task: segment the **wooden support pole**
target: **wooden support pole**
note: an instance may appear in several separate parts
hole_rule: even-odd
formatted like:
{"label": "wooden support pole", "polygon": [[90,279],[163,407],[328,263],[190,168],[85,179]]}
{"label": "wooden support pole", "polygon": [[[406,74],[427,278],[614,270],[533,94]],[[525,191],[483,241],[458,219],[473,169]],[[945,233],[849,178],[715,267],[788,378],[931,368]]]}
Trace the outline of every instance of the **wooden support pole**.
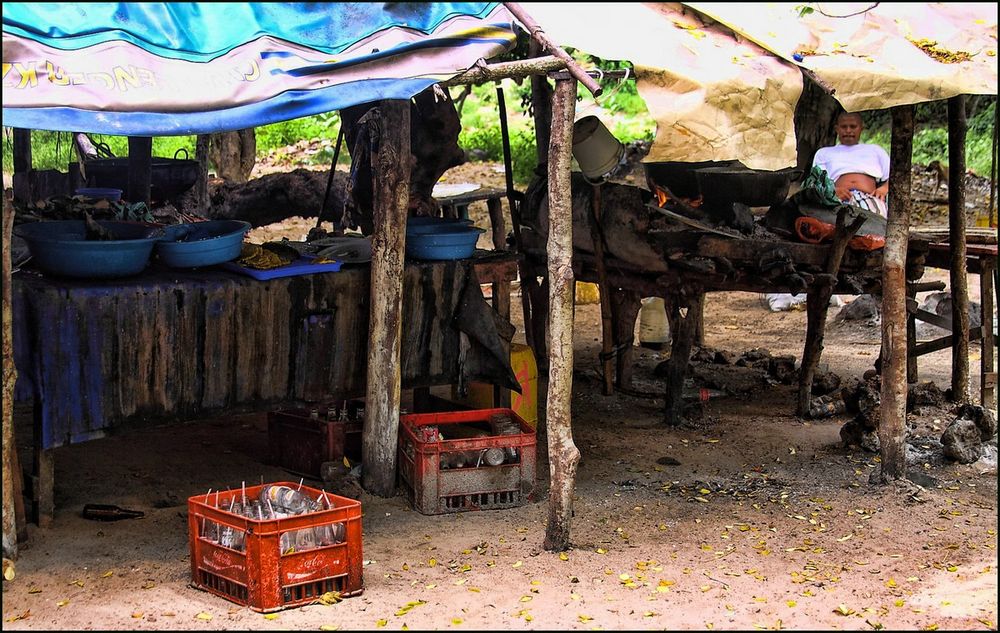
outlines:
{"label": "wooden support pole", "polygon": [[850,240],[864,222],[864,218],[858,216],[849,205],[841,205],[838,209],[835,233],[825,266],[826,282],[817,282],[807,290],[807,330],[799,377],[799,385],[796,414],[803,417],[808,416],[813,379],[822,354],[826,321],[830,300],[837,282],[837,278],[842,260]]}
{"label": "wooden support pole", "polygon": [[553,126],[549,151],[548,180],[549,222],[547,248],[547,260],[550,295],[549,328],[551,344],[546,410],[546,431],[550,464],[550,482],[549,511],[543,547],[549,551],[563,551],[569,547],[570,525],[573,512],[573,492],[580,452],[573,442],[571,420],[571,402],[573,371],[573,336],[574,278],[572,265],[573,243],[572,234],[571,155],[577,81],[570,79],[557,81],[552,104]]}
{"label": "wooden support pole", "polygon": [[198,176],[194,186],[198,213],[208,217],[210,213],[210,209],[211,203],[208,191],[208,155],[210,143],[210,135],[202,134],[196,137],[195,159],[198,163]]}
{"label": "wooden support pole", "polygon": [[615,329],[616,367],[616,387],[628,389],[632,386],[632,364],[635,323],[641,307],[641,294],[637,291],[621,288],[615,284],[611,284],[613,321]]}
{"label": "wooden support pole", "polygon": [[[551,132],[552,116],[551,104],[552,100],[552,88],[546,75],[531,75],[531,106],[534,117],[537,155],[539,165],[546,164],[548,160],[548,151]],[[536,55],[542,46],[533,40],[529,46],[529,54]]]}
{"label": "wooden support pole", "polygon": [[144,202],[148,208],[151,204],[150,188],[151,180],[152,137],[128,137],[129,154],[128,159],[128,188],[126,200],[131,203]]}
{"label": "wooden support pole", "polygon": [[538,23],[516,2],[504,2],[504,5],[523,26],[527,29],[534,40],[541,44],[544,51],[550,53],[564,62],[570,74],[587,88],[595,98],[600,96],[603,91],[599,84],[584,71],[569,54],[550,40]]}
{"label": "wooden support pole", "polygon": [[914,105],[892,107],[891,159],[889,189],[892,202],[889,206],[885,246],[883,252],[882,295],[882,375],[880,417],[878,435],[880,441],[881,479],[883,483],[906,477],[906,464],[904,448],[907,390],[906,276],[905,272],[911,204],[911,172]]}
{"label": "wooden support pole", "polygon": [[19,470],[15,471],[15,464],[19,463],[15,458],[16,447],[13,424],[14,391],[17,375],[13,355],[13,322],[11,276],[12,265],[11,254],[11,242],[14,208],[11,200],[4,194],[3,201],[2,234],[2,248],[0,254],[2,261],[2,552],[4,558],[16,559],[18,554],[17,523],[17,515],[15,505],[15,477],[21,477]]}
{"label": "wooden support pole", "polygon": [[969,330],[969,305],[966,251],[965,174],[965,141],[967,126],[964,94],[948,99],[949,179],[949,238],[951,262],[950,277],[952,304],[952,332],[957,334],[953,336],[952,357],[952,399],[958,403],[969,403],[969,341],[963,334]]}
{"label": "wooden support pole", "polygon": [[400,371],[402,292],[405,246],[405,231],[399,230],[406,223],[412,158],[410,148],[410,104],[408,100],[383,101],[367,115],[373,117],[371,142],[374,147],[372,158],[374,206],[370,287],[369,345],[367,359],[366,403],[362,445],[363,461],[363,487],[370,493],[384,497],[392,496],[395,492],[401,375]]}
{"label": "wooden support pole", "polygon": [[671,426],[678,426],[684,422],[683,413],[684,406],[683,397],[683,389],[695,336],[697,322],[696,305],[698,297],[704,294],[701,289],[684,289],[673,298],[671,308],[669,312],[672,331],[671,354],[667,367],[665,391],[664,422]]}
{"label": "wooden support pole", "polygon": [[601,185],[592,185],[592,212],[589,218],[590,232],[594,250],[598,279],[598,288],[601,311],[602,341],[601,361],[603,376],[603,395],[609,396],[614,394],[614,360],[613,349],[614,329],[612,323],[611,296],[605,268],[603,231],[601,227]]}
{"label": "wooden support pole", "polygon": [[31,134],[31,130],[18,128],[14,128],[12,141],[13,165],[13,189],[14,201],[18,204],[29,204],[32,200],[30,173],[32,169]]}
{"label": "wooden support pole", "polygon": [[995,361],[995,342],[992,325],[995,303],[993,281],[996,269],[996,260],[992,258],[983,258],[980,264],[981,268],[980,273],[982,340],[981,367],[981,382],[980,386],[981,400],[980,404],[985,408],[996,411],[997,403],[996,395],[997,379],[997,371]]}

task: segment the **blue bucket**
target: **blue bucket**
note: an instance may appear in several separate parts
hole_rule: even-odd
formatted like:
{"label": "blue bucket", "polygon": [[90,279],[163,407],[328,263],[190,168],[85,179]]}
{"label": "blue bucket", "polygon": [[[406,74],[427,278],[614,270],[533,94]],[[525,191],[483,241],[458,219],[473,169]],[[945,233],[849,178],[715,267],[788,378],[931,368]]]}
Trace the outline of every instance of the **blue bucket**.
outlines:
{"label": "blue bucket", "polygon": [[147,265],[156,241],[162,237],[162,229],[141,223],[106,221],[98,221],[99,225],[113,233],[118,239],[105,241],[85,239],[86,234],[85,223],[80,220],[44,221],[18,225],[13,231],[27,243],[34,264],[45,273],[72,278],[112,278],[129,276],[141,272]]}

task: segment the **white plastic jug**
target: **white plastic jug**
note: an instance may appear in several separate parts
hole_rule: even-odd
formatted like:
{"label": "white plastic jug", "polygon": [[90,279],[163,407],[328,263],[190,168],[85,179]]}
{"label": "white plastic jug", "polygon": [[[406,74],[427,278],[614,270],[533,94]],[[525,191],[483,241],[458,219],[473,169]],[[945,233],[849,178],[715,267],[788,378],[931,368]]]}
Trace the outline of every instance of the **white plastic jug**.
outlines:
{"label": "white plastic jug", "polygon": [[666,315],[664,299],[660,297],[647,297],[642,300],[642,306],[640,310],[639,329],[639,339],[640,345],[661,348],[671,341],[669,327]]}

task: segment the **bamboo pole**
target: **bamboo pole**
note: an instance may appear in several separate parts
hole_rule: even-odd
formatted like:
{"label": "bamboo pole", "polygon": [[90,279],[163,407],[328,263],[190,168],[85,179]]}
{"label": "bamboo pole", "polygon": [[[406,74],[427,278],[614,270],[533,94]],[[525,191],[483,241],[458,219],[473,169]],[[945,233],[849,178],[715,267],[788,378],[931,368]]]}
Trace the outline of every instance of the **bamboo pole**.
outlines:
{"label": "bamboo pole", "polygon": [[881,463],[881,481],[885,483],[906,477],[906,464],[904,447],[907,391],[906,373],[907,369],[906,260],[911,203],[911,172],[914,105],[892,107],[891,159],[889,187],[892,202],[889,206],[885,246],[883,250],[882,296],[882,376],[880,418],[878,429]]}
{"label": "bamboo pole", "polygon": [[573,441],[571,423],[571,400],[573,372],[573,322],[574,276],[572,266],[573,241],[572,237],[571,152],[577,81],[571,79],[557,81],[553,97],[551,142],[549,150],[548,179],[549,219],[547,249],[550,307],[549,316],[550,350],[549,374],[546,409],[546,429],[550,468],[549,514],[543,547],[550,551],[562,551],[569,547],[570,524],[573,511],[573,490],[580,453]]}
{"label": "bamboo pole", "polygon": [[965,141],[967,126],[964,94],[948,99],[949,139],[949,210],[950,276],[952,303],[952,399],[958,403],[969,403],[969,398],[969,303],[966,255],[965,172]]}
{"label": "bamboo pole", "polygon": [[603,91],[599,84],[584,71],[568,53],[551,41],[537,22],[516,2],[504,2],[504,5],[514,17],[518,19],[528,30],[533,39],[540,43],[546,52],[550,52],[559,59],[564,61],[567,69],[574,78],[581,83],[591,92],[594,97],[599,97]]}
{"label": "bamboo pole", "polygon": [[0,254],[2,261],[2,549],[4,558],[16,559],[18,554],[17,523],[15,503],[15,478],[21,475],[13,469],[18,462],[15,458],[16,445],[14,440],[13,417],[14,391],[17,373],[13,357],[12,323],[11,256],[11,240],[14,208],[11,200],[4,194],[2,225],[2,248]]}
{"label": "bamboo pole", "polygon": [[370,306],[365,418],[363,428],[363,486],[368,492],[384,497],[392,496],[395,490],[401,375],[400,370],[402,291],[405,245],[405,231],[397,230],[405,225],[408,204],[411,167],[410,136],[410,100],[381,101],[367,116],[373,116],[371,129],[375,146],[372,159],[373,165],[374,209],[370,282]]}

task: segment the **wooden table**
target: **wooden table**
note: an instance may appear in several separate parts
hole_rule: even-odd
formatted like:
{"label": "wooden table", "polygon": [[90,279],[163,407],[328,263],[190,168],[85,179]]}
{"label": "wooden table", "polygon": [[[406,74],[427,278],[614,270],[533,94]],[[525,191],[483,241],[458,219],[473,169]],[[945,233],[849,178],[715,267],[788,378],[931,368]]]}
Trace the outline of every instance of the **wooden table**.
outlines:
{"label": "wooden table", "polygon": [[[993,332],[993,321],[997,295],[1000,294],[1000,283],[997,276],[998,245],[966,244],[966,263],[968,272],[979,275],[981,295],[981,325],[968,331],[968,341],[982,340],[980,395],[980,403],[987,408],[996,408],[997,372],[995,362],[996,341]],[[932,314],[918,308],[914,299],[908,301],[907,313],[909,338],[908,353],[909,359],[908,381],[915,382],[918,376],[917,363],[919,356],[951,347],[953,343],[953,333],[933,340],[917,344],[915,338],[915,322],[919,320],[930,323],[951,332],[952,326],[951,317]],[[951,248],[948,242],[930,243],[926,265],[944,269],[951,269]]]}
{"label": "wooden table", "polygon": [[[34,461],[32,493],[39,526],[53,513],[53,467],[51,449],[104,436],[112,428],[142,421],[192,418],[237,409],[261,409],[288,400],[308,401],[364,396],[366,385],[370,268],[366,265],[354,265],[332,272],[260,281],[217,268],[189,271],[152,267],[138,276],[115,280],[63,280],[22,271],[12,277],[15,362],[18,370],[17,399],[34,401]],[[514,254],[478,251],[472,260],[422,262],[408,261],[404,269],[401,374],[404,389],[454,383],[457,376],[460,350],[460,327],[451,320],[469,283],[509,284],[516,276],[517,260]],[[509,318],[509,302],[494,292],[494,301],[503,318]]]}

